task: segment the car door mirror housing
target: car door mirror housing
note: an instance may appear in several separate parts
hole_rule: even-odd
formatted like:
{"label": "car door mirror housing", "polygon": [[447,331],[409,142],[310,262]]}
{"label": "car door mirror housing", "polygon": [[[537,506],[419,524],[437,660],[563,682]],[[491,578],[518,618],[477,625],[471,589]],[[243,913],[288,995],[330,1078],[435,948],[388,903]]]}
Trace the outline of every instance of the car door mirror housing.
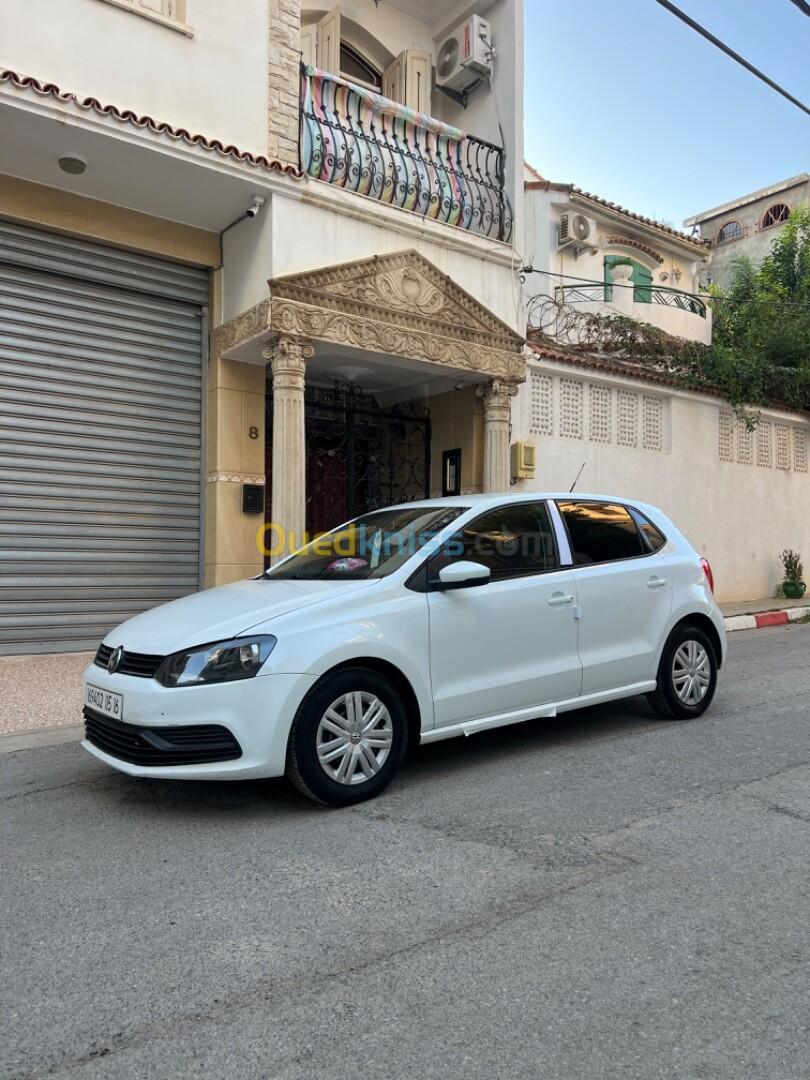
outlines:
{"label": "car door mirror housing", "polygon": [[433,588],[439,590],[449,590],[480,586],[487,584],[490,580],[491,574],[490,568],[478,562],[463,560],[445,566],[439,572],[438,577],[430,583]]}

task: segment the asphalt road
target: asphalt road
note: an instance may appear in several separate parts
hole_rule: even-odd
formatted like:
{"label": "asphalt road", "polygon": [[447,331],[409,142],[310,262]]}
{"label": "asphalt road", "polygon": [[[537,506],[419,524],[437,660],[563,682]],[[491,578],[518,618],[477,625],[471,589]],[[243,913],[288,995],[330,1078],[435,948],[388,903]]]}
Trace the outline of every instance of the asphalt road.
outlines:
{"label": "asphalt road", "polygon": [[333,812],[311,808],[279,782],[223,785],[136,781],[109,771],[72,744],[1,755],[0,872],[0,1076],[102,1078],[443,1078],[525,1077],[546,1080],[806,1080],[808,1073],[808,966],[810,951],[810,625],[735,634],[715,705],[703,719],[687,724],[656,722],[641,699],[422,749],[387,794],[358,808]]}

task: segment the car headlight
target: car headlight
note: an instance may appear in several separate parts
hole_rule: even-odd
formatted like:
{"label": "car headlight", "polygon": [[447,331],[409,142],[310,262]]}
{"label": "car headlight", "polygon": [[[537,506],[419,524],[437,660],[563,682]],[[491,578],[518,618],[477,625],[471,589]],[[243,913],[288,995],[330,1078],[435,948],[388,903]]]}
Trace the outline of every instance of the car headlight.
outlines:
{"label": "car headlight", "polygon": [[256,675],[274,648],[277,639],[269,634],[252,637],[237,638],[190,649],[167,656],[163,661],[155,675],[157,681],[167,687],[189,686],[247,679]]}

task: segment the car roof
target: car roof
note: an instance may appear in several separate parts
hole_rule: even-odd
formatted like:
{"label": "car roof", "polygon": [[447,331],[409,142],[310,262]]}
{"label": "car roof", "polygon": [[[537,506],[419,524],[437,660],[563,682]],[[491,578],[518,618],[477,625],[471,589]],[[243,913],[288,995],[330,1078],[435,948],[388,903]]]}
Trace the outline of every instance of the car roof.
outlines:
{"label": "car roof", "polygon": [[643,501],[618,495],[578,492],[531,491],[531,492],[511,493],[507,492],[486,494],[476,494],[438,498],[395,504],[390,509],[419,508],[436,508],[453,506],[482,509],[488,506],[498,506],[510,502],[534,502],[547,499],[571,501],[592,501],[625,505],[629,504],[642,510],[648,509],[660,513],[658,508]]}

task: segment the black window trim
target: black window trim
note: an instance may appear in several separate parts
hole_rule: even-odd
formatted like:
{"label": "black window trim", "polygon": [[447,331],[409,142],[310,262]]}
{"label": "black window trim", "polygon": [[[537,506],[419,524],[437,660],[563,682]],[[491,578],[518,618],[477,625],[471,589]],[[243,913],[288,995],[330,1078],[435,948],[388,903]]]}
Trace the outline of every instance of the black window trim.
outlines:
{"label": "black window trim", "polygon": [[[657,554],[665,547],[668,542],[668,538],[661,528],[645,514],[641,512],[638,508],[627,504],[623,504],[633,518],[636,524],[642,539],[643,544],[647,548],[648,554]],[[642,522],[651,525],[659,534],[662,538],[663,542],[659,548],[653,548],[650,543],[642,527]]]}
{"label": "black window trim", "polygon": [[[551,500],[541,497],[537,499],[510,501],[491,506],[474,517],[461,528],[467,527],[486,515],[495,511],[517,505],[526,506],[541,505],[545,508],[549,522],[553,543],[556,566],[542,570],[527,570],[510,573],[495,578],[491,577],[482,587],[506,581],[529,577],[538,577],[571,569],[571,566],[562,563],[556,524],[549,505]],[[405,587],[413,591],[428,593],[442,591],[441,587],[434,581],[429,580],[427,574],[428,564],[438,553],[434,552],[428,556],[405,582]]]}
{"label": "black window trim", "polygon": [[[657,554],[661,549],[657,551],[652,550],[647,539],[641,529],[635,515],[642,513],[631,505],[617,500],[588,498],[583,500],[572,497],[568,499],[558,499],[554,500],[565,529],[573,561],[574,557],[574,548],[569,528],[560,503],[575,502],[618,506],[626,510],[636,528],[642,544],[644,551],[637,555],[632,555],[616,559],[609,559],[593,563],[577,564],[574,560],[568,568],[575,571],[622,562],[627,562],[637,559],[644,559]],[[651,521],[664,538],[666,544],[667,538],[660,528]]]}

